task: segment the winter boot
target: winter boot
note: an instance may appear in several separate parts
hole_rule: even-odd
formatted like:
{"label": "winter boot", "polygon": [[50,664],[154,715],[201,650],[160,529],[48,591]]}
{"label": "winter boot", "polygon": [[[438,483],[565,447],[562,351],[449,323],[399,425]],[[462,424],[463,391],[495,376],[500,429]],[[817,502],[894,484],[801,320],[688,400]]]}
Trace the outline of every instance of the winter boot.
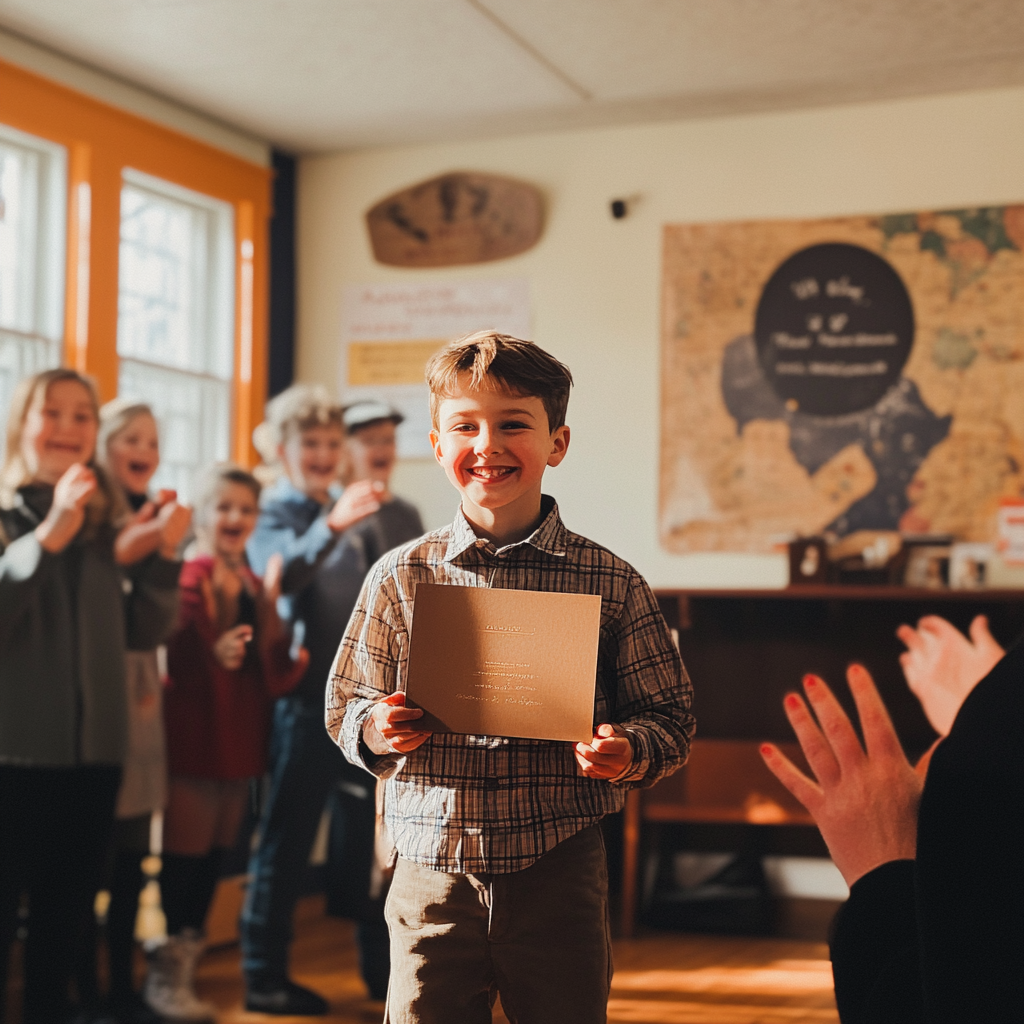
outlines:
{"label": "winter boot", "polygon": [[146,952],[149,964],[143,995],[148,1006],[160,1016],[170,1021],[186,1024],[213,1024],[216,1010],[213,1006],[198,999],[193,988],[195,967],[203,948],[202,937],[187,928],[180,935],[168,937],[167,941]]}

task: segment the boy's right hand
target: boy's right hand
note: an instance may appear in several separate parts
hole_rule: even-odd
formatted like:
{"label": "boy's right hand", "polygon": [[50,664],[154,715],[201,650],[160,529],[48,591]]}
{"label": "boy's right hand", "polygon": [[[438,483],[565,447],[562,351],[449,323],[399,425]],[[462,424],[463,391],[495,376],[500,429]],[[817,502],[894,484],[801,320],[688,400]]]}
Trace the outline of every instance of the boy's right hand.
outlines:
{"label": "boy's right hand", "polygon": [[373,754],[384,755],[395,753],[406,754],[421,746],[430,736],[431,732],[411,728],[411,722],[423,716],[422,709],[405,707],[405,692],[397,691],[378,701],[363,727],[363,739]]}
{"label": "boy's right hand", "polygon": [[327,518],[328,525],[336,534],[345,531],[363,519],[379,510],[382,504],[390,499],[385,484],[376,481],[362,480],[349,485],[334,505]]}
{"label": "boy's right hand", "polygon": [[91,469],[79,462],[68,468],[55,485],[52,505],[45,519],[35,530],[36,537],[42,547],[50,553],[58,553],[66,547],[78,532],[84,522],[86,505],[98,487],[96,475]]}

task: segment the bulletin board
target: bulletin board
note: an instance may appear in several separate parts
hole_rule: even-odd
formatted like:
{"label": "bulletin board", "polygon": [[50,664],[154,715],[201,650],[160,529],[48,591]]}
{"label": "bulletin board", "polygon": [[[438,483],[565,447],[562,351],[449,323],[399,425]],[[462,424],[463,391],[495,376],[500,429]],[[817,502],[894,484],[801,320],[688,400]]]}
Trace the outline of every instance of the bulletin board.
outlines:
{"label": "bulletin board", "polygon": [[1000,499],[1024,495],[1024,205],[813,220],[667,225],[663,237],[662,377],[659,531],[662,546],[671,552],[717,551],[768,552],[796,535],[875,529],[954,534],[960,540],[993,540]]}

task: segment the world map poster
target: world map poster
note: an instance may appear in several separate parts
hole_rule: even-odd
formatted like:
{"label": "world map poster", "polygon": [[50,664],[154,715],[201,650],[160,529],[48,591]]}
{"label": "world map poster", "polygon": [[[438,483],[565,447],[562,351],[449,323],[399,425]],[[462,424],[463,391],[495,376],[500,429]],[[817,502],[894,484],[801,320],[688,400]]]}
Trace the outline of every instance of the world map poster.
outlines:
{"label": "world map poster", "polygon": [[662,414],[660,466],[660,539],[668,551],[770,551],[792,538],[830,531],[840,536],[862,529],[948,534],[965,541],[993,540],[1000,500],[1024,495],[1024,205],[815,220],[669,225],[664,228],[662,336]]}

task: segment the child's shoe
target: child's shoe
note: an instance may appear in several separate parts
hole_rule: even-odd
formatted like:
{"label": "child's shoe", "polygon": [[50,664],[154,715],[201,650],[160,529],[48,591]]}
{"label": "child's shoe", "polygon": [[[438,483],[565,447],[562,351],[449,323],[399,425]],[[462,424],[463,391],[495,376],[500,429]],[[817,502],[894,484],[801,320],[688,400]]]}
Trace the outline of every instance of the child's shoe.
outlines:
{"label": "child's shoe", "polygon": [[148,951],[149,967],[142,996],[150,1008],[163,1018],[184,1024],[213,1024],[215,1017],[215,1007],[197,998],[193,986],[195,967],[203,948],[202,937],[190,930],[185,930],[181,935],[171,936],[163,943]]}

